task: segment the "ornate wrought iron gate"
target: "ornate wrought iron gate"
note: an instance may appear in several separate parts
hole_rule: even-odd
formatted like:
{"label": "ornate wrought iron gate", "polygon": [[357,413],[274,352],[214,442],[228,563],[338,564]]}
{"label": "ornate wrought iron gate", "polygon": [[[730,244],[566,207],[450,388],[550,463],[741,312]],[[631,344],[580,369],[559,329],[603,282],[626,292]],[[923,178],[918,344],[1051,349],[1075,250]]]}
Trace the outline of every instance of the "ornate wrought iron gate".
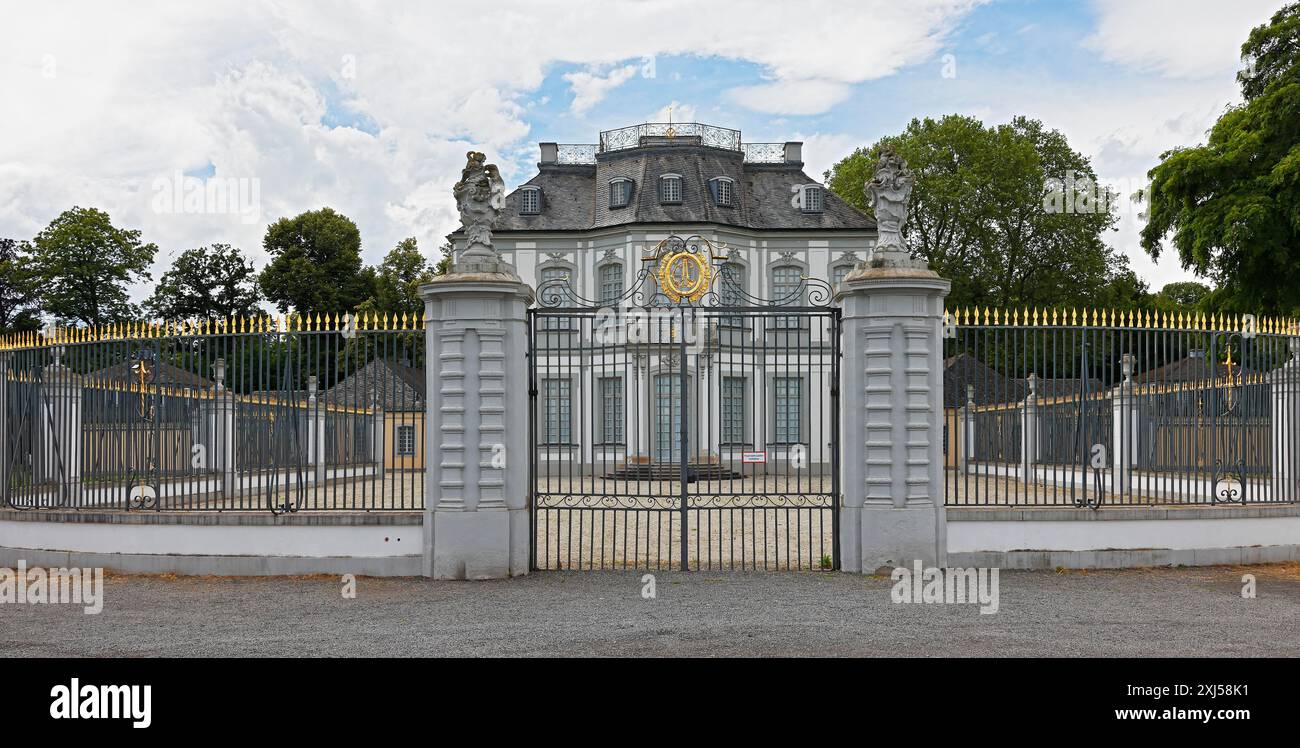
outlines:
{"label": "ornate wrought iron gate", "polygon": [[543,282],[530,317],[531,472],[534,569],[650,568],[663,569],[837,569],[838,467],[839,309],[828,307],[829,287],[804,277],[771,302],[747,295],[730,273],[738,267],[705,240],[672,238],[658,245],[628,292],[587,305],[564,277]]}

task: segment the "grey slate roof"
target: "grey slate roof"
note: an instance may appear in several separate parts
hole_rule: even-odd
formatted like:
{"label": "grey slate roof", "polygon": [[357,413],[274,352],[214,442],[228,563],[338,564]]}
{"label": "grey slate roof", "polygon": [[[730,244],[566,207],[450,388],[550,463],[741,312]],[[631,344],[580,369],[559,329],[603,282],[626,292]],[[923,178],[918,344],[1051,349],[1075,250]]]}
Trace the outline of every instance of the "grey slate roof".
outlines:
{"label": "grey slate roof", "polygon": [[[824,191],[824,210],[820,213],[805,213],[790,203],[796,186],[819,182],[803,172],[801,163],[777,164],[747,164],[740,152],[687,143],[679,145],[652,145],[599,154],[595,165],[539,164],[539,173],[522,186],[541,186],[544,195],[540,215],[520,215],[520,190],[509,193],[495,231],[570,231],[640,223],[716,223],[754,229],[875,229],[875,221],[828,190]],[[658,178],[666,172],[683,176],[681,204],[660,204],[658,192]],[[634,180],[633,200],[626,208],[609,208],[609,182],[619,176]],[[733,207],[716,206],[708,189],[708,181],[721,175],[735,180]]]}
{"label": "grey slate roof", "polygon": [[[1168,364],[1143,372],[1134,374],[1133,379],[1137,384],[1154,384],[1208,382],[1215,379],[1225,379],[1229,374],[1228,365],[1223,362],[1211,363],[1205,356],[1203,351],[1198,355],[1191,355]],[[1233,376],[1249,377],[1257,373],[1253,370],[1238,363],[1232,367],[1231,372]]]}
{"label": "grey slate roof", "polygon": [[368,408],[373,403],[378,403],[387,412],[418,410],[423,410],[426,389],[423,369],[376,358],[323,393],[322,398],[325,403],[346,407]]}
{"label": "grey slate roof", "polygon": [[[1030,390],[1026,378],[1007,378],[968,352],[944,359],[944,408],[961,408],[967,403],[966,386],[972,384],[975,388],[973,401],[977,406],[1021,402],[1028,396]],[[1077,378],[1039,378],[1037,382],[1037,392],[1040,402],[1047,399],[1078,397],[1084,392],[1084,380]],[[1099,379],[1094,378],[1087,381],[1087,391],[1093,395],[1102,392],[1103,385]]]}

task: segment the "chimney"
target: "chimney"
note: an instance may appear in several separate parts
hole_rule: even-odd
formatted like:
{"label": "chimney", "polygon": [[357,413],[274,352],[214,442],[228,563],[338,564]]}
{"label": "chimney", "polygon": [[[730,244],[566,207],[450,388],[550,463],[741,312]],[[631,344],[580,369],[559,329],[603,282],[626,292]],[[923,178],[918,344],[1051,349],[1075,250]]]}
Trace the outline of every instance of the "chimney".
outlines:
{"label": "chimney", "polygon": [[539,142],[540,152],[540,164],[556,164],[558,156],[558,145],[553,142]]}
{"label": "chimney", "polygon": [[802,164],[802,142],[786,142],[784,148],[784,159],[786,164]]}

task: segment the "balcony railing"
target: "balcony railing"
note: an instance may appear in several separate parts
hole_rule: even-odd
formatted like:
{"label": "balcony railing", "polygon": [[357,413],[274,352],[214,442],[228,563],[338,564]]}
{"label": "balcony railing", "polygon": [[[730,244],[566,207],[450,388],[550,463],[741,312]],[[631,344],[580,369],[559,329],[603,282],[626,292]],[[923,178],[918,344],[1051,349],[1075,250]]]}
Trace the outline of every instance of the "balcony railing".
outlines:
{"label": "balcony railing", "polygon": [[784,163],[786,159],[785,143],[743,143],[739,130],[698,123],[645,123],[601,132],[599,144],[561,144],[557,146],[556,163],[570,165],[594,164],[598,154],[630,149],[644,145],[647,139],[671,141],[680,137],[685,142],[742,153],[746,163]]}

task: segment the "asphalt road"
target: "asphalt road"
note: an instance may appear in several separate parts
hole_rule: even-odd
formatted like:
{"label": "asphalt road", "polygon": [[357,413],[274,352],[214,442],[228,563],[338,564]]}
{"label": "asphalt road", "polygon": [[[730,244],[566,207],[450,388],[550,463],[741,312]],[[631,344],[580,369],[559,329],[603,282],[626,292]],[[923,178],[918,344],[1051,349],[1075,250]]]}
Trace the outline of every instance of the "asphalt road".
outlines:
{"label": "asphalt road", "polygon": [[[105,580],[103,613],[87,616],[77,606],[0,604],[0,655],[9,656],[565,656],[1033,656],[1037,655],[1124,656],[1300,656],[1300,565],[1074,572],[1001,572],[998,613],[983,615],[970,604],[895,604],[891,599],[892,580],[835,573],[657,573],[654,599],[643,598],[640,572],[546,572],[504,582],[433,582],[417,579],[358,579],[356,599],[345,599],[337,578],[208,578],[113,576]],[[1257,598],[1242,599],[1242,574],[1256,574]]]}

